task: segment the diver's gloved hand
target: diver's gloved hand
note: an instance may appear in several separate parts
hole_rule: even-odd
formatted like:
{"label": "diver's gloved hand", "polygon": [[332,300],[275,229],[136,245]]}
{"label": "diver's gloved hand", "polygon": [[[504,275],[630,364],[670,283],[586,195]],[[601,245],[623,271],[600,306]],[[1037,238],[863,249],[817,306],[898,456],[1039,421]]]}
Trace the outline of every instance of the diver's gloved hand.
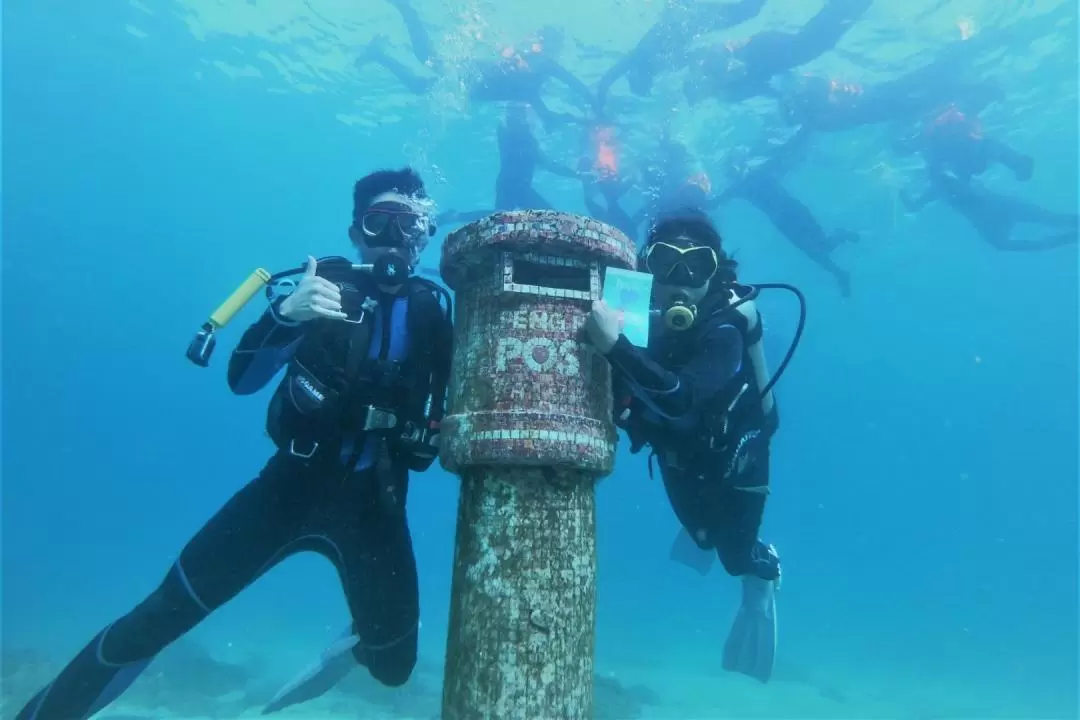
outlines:
{"label": "diver's gloved hand", "polygon": [[314,257],[309,256],[305,273],[295,289],[279,306],[278,312],[283,319],[293,322],[305,322],[317,318],[346,319],[347,315],[342,311],[341,296],[339,289],[327,279],[320,277],[316,274],[317,263]]}

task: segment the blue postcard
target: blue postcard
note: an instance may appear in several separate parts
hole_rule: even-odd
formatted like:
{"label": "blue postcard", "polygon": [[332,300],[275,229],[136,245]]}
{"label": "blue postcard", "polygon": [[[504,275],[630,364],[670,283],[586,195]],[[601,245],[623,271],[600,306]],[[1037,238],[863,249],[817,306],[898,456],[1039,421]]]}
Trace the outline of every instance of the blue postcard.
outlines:
{"label": "blue postcard", "polygon": [[606,271],[602,297],[603,301],[612,308],[623,312],[624,318],[623,333],[632,344],[639,347],[648,347],[651,293],[653,278],[650,274],[608,267]]}

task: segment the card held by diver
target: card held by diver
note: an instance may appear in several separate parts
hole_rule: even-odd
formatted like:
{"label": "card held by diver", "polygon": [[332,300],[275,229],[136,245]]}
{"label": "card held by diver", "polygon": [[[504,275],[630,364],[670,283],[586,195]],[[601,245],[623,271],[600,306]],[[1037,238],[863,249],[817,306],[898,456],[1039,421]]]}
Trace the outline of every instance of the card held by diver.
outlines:
{"label": "card held by diver", "polygon": [[643,348],[648,346],[649,336],[651,295],[653,278],[651,274],[608,267],[605,273],[602,299],[610,308],[623,312],[624,326],[622,332],[631,344]]}

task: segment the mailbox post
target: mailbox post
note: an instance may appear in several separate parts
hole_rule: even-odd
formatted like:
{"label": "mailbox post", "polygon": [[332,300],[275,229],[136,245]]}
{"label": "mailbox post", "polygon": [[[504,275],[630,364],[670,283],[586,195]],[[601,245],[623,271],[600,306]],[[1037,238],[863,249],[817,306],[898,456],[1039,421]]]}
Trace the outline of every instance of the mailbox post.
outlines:
{"label": "mailbox post", "polygon": [[634,243],[616,229],[591,219],[552,211],[515,211],[493,215],[450,234],[443,246],[441,276],[455,292],[455,343],[448,412],[442,424],[440,463],[461,478],[442,714],[443,720],[514,718],[574,720],[592,718],[596,588],[595,482],[612,471],[616,436],[612,420],[610,367],[580,336],[592,301],[599,298],[604,267],[634,268]]}

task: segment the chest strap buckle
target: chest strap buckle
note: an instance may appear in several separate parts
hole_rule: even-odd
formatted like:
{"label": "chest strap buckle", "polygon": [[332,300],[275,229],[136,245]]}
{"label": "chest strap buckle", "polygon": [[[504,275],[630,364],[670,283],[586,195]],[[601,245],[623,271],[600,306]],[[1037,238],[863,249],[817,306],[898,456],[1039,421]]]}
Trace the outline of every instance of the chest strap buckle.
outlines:
{"label": "chest strap buckle", "polygon": [[310,449],[305,452],[297,449],[297,439],[290,440],[289,452],[292,456],[307,460],[306,459],[312,458],[318,450],[320,443],[316,441],[310,441]]}

